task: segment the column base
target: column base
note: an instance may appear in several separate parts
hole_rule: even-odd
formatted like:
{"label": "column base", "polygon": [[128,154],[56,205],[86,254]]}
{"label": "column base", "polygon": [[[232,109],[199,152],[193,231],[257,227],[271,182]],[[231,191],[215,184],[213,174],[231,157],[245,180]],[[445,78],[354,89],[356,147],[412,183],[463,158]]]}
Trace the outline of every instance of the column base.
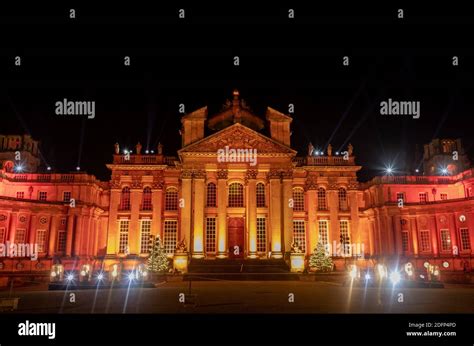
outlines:
{"label": "column base", "polygon": [[192,258],[200,259],[205,257],[204,253],[202,252],[196,252],[192,254]]}
{"label": "column base", "polygon": [[228,254],[225,252],[218,252],[217,256],[215,257],[221,259],[228,258]]}
{"label": "column base", "polygon": [[258,253],[252,252],[250,254],[249,252],[248,258],[253,259],[259,258],[260,257],[256,254]]}
{"label": "column base", "polygon": [[271,258],[275,259],[279,259],[283,258],[283,256],[282,252],[276,252],[272,251],[271,256]]}

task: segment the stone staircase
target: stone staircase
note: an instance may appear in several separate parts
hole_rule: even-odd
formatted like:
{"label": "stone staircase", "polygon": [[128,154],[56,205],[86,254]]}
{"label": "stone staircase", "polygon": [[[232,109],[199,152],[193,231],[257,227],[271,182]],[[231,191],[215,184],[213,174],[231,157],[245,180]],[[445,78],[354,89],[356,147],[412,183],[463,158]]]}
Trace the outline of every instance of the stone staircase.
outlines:
{"label": "stone staircase", "polygon": [[299,275],[291,273],[287,264],[283,259],[192,259],[188,268],[188,273],[184,275],[184,280],[200,281],[229,280],[282,281],[290,281],[299,280]]}

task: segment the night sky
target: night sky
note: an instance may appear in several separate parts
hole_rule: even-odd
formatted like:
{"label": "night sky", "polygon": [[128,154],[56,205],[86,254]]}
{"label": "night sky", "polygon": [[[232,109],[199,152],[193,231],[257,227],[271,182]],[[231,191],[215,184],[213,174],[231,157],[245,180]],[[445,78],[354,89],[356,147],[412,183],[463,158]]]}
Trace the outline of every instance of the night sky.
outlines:
{"label": "night sky", "polygon": [[[292,146],[305,156],[310,140],[317,149],[323,149],[330,140],[335,152],[352,142],[357,164],[364,166],[359,175],[362,181],[378,175],[386,164],[393,164],[400,173],[412,173],[422,159],[422,145],[436,138],[462,138],[470,159],[474,157],[474,142],[472,138],[474,53],[470,35],[474,21],[463,8],[434,7],[422,9],[398,6],[354,7],[320,7],[316,10],[306,7],[279,4],[275,6],[268,2],[257,7],[244,3],[214,7],[187,4],[159,9],[126,7],[92,8],[77,7],[77,19],[67,19],[69,7],[53,8],[37,7],[0,9],[1,29],[5,34],[0,55],[0,134],[29,134],[42,143],[41,149],[46,164],[61,172],[73,171],[77,165],[101,179],[110,178],[105,164],[111,162],[114,142],[131,149],[140,140],[144,148],[155,149],[159,140],[163,143],[165,155],[175,155],[180,146],[178,104],[185,103],[187,113],[208,104],[210,115],[217,113],[235,87],[258,116],[264,118],[267,105],[287,114],[288,104],[294,103]],[[380,114],[380,102],[388,99],[421,102],[421,118]],[[56,115],[54,103],[64,99],[96,102],[95,120],[78,115]],[[187,19],[177,19],[177,8],[185,7]],[[287,8],[295,8],[296,18],[292,21],[287,18]],[[398,7],[404,8],[406,19],[396,19]],[[15,55],[22,56],[22,67],[13,65]],[[350,66],[342,66],[342,58],[345,54],[350,57]],[[131,66],[124,66],[122,58],[131,56]],[[452,66],[453,55],[459,56],[459,66]],[[233,66],[233,58],[240,56],[240,67]]]}

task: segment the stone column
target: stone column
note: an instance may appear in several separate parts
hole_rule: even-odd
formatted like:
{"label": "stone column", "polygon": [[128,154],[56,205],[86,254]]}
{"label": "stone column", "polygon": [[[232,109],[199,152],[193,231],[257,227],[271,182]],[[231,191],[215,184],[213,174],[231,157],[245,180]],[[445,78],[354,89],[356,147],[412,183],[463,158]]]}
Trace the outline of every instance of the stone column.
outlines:
{"label": "stone column", "polygon": [[100,217],[99,219],[98,238],[96,253],[97,256],[101,255],[101,256],[107,253],[106,249],[107,245],[107,233],[108,221],[106,217]]}
{"label": "stone column", "polygon": [[99,217],[94,216],[92,220],[92,225],[93,230],[92,235],[92,242],[90,247],[91,251],[90,255],[95,256],[97,256],[98,245],[99,239],[99,234],[100,230],[99,225],[100,225],[99,221]]}
{"label": "stone column", "polygon": [[282,231],[281,226],[282,226],[281,203],[282,193],[281,178],[280,173],[276,171],[272,171],[269,173],[270,187],[270,206],[271,244],[271,258],[282,258]]}
{"label": "stone column", "polygon": [[118,252],[118,232],[117,211],[119,206],[120,200],[121,190],[117,188],[113,188],[111,191],[109,212],[108,225],[107,248],[107,254],[114,255]]}
{"label": "stone column", "polygon": [[283,197],[282,201],[283,217],[283,239],[284,247],[282,250],[283,252],[287,252],[291,251],[291,246],[293,234],[293,207],[292,209],[289,202],[292,197],[292,175],[290,171],[284,173],[283,178]]}
{"label": "stone column", "polygon": [[452,247],[451,253],[453,254],[454,253],[454,249],[457,249],[457,253],[458,255],[462,248],[462,246],[458,241],[457,233],[458,235],[458,233],[456,225],[456,216],[454,212],[453,212],[447,216],[447,220],[446,222],[449,228],[450,232],[451,241]]}
{"label": "stone column", "polygon": [[183,170],[181,177],[181,197],[184,202],[183,208],[180,208],[180,233],[182,238],[184,238],[187,248],[190,249],[191,245],[191,210],[192,198],[191,194],[192,180],[191,181],[192,175],[189,170]]}
{"label": "stone column", "polygon": [[218,207],[218,224],[217,237],[218,251],[217,258],[224,258],[228,257],[227,246],[227,219],[226,215],[227,207],[227,185],[226,181],[228,176],[227,170],[222,170],[217,172],[218,181],[218,185],[217,189],[218,199],[217,203]]}
{"label": "stone column", "polygon": [[401,234],[401,220],[400,216],[397,215],[392,218],[394,231],[395,233],[395,253],[399,255],[403,254],[403,250]]}
{"label": "stone column", "polygon": [[306,207],[308,218],[308,229],[307,231],[308,237],[306,253],[312,253],[316,246],[319,240],[319,236],[318,232],[316,211],[317,207],[317,191],[312,188],[306,191],[307,200]]}
{"label": "stone column", "polygon": [[416,257],[418,254],[418,234],[416,220],[415,218],[410,218],[410,225],[411,233],[413,244],[413,253]]}
{"label": "stone column", "polygon": [[247,207],[248,223],[249,237],[248,242],[248,246],[249,258],[257,258],[257,220],[256,189],[256,182],[257,170],[249,170],[246,177],[247,181],[247,186],[248,202]]}
{"label": "stone column", "polygon": [[71,257],[72,253],[72,248],[74,231],[74,223],[75,219],[74,215],[70,215],[68,216],[67,225],[66,244],[66,256]]}
{"label": "stone column", "polygon": [[[14,243],[15,239],[16,227],[16,225],[18,221],[18,213],[16,212],[12,212],[10,215],[9,226],[9,239],[10,243]],[[31,233],[31,230],[30,231]]]}
{"label": "stone column", "polygon": [[131,189],[130,199],[131,205],[131,209],[129,229],[129,240],[128,238],[129,252],[131,254],[139,254],[140,252],[139,245],[140,247],[140,223],[139,219],[141,202],[142,192],[142,188],[138,189],[134,188],[136,189]]}
{"label": "stone column", "polygon": [[[328,223],[329,231],[331,242],[331,246],[332,246],[331,250],[332,254],[336,253],[337,246],[340,242],[340,224],[338,215],[339,211],[339,206],[337,192],[336,190],[330,190],[326,190],[327,205],[330,215],[330,219]],[[341,254],[343,250],[341,246]],[[351,231],[351,229],[348,230]],[[333,247],[336,246],[336,248]]]}
{"label": "stone column", "polygon": [[159,189],[153,191],[152,196],[152,203],[153,207],[152,214],[152,219],[151,232],[153,236],[159,236],[163,241],[162,228],[162,217],[163,195],[163,186],[164,182],[155,185]]}
{"label": "stone column", "polygon": [[439,248],[441,248],[441,244],[438,240],[439,228],[437,223],[437,219],[435,215],[431,215],[428,220],[428,224],[430,225],[430,237],[432,244],[432,254],[436,257],[440,256],[439,255]]}
{"label": "stone column", "polygon": [[392,255],[396,253],[393,231],[393,222],[392,218],[388,215],[388,211],[385,211],[385,216],[384,214],[387,237],[387,246],[388,254]]}
{"label": "stone column", "polygon": [[349,211],[350,209],[351,221],[350,220],[351,227],[350,231],[351,233],[351,242],[354,246],[355,254],[359,255],[363,255],[365,248],[361,229],[361,225],[359,217],[359,205],[358,192],[355,190],[348,190],[347,195],[348,195]]}
{"label": "stone column", "polygon": [[52,217],[50,231],[48,241],[48,249],[47,247],[48,256],[54,256],[56,247],[58,230],[59,220],[59,215],[53,215]]}
{"label": "stone column", "polygon": [[192,258],[204,258],[204,210],[205,188],[205,171],[199,171],[194,174],[193,184],[194,184],[193,204],[194,208],[193,223],[193,247]]}
{"label": "stone column", "polygon": [[373,218],[369,218],[367,223],[368,227],[369,237],[370,249],[369,254],[372,256],[377,253],[376,244],[375,233],[375,229],[374,222]]}
{"label": "stone column", "polygon": [[79,215],[76,220],[74,236],[74,241],[73,250],[72,252],[74,256],[78,256],[80,255],[81,247],[81,243],[83,230],[84,222],[84,217],[83,215]]}

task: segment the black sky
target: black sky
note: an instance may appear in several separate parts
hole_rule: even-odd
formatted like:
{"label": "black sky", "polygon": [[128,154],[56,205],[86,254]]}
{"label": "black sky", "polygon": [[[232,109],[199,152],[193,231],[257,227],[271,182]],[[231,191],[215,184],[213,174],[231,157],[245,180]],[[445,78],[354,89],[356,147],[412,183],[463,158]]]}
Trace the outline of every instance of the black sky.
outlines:
{"label": "black sky", "polygon": [[[405,10],[407,18],[404,22],[396,21],[396,6],[325,8],[315,11],[309,8],[296,7],[297,20],[290,22],[285,18],[288,5],[253,7],[245,4],[231,11],[223,7],[185,6],[188,17],[184,22],[176,19],[176,8],[166,7],[157,12],[147,8],[113,7],[107,11],[97,8],[78,8],[78,18],[74,23],[67,19],[67,7],[48,9],[41,7],[24,10],[3,8],[0,17],[1,28],[7,33],[0,52],[0,133],[29,133],[41,142],[45,162],[58,171],[71,171],[79,164],[83,169],[103,179],[109,178],[105,163],[110,162],[115,141],[131,148],[137,141],[154,148],[159,140],[164,144],[166,154],[173,156],[180,145],[178,104],[184,103],[188,112],[208,104],[210,115],[217,112],[236,87],[255,113],[263,118],[267,105],[287,113],[289,102],[295,105],[292,144],[303,156],[310,141],[318,148],[323,148],[329,139],[336,150],[350,142],[354,145],[357,163],[363,166],[360,176],[363,181],[379,173],[384,164],[394,161],[400,171],[412,171],[416,165],[416,149],[436,137],[462,138],[471,157],[474,151],[472,138],[473,90],[472,84],[474,57],[470,35],[474,21],[461,9],[431,8],[423,10],[411,7]],[[66,99],[96,101],[96,118],[88,120],[83,116],[59,116],[54,113],[54,103]],[[379,112],[379,103],[388,99],[421,102],[421,117],[417,120],[407,116],[382,116]],[[12,66],[15,55],[22,55],[22,67]],[[350,67],[341,66],[343,55],[350,55]],[[122,62],[125,55],[131,56],[132,65],[126,68]],[[460,66],[452,66],[452,55],[459,56]],[[234,55],[240,56],[241,66],[233,66]]]}

